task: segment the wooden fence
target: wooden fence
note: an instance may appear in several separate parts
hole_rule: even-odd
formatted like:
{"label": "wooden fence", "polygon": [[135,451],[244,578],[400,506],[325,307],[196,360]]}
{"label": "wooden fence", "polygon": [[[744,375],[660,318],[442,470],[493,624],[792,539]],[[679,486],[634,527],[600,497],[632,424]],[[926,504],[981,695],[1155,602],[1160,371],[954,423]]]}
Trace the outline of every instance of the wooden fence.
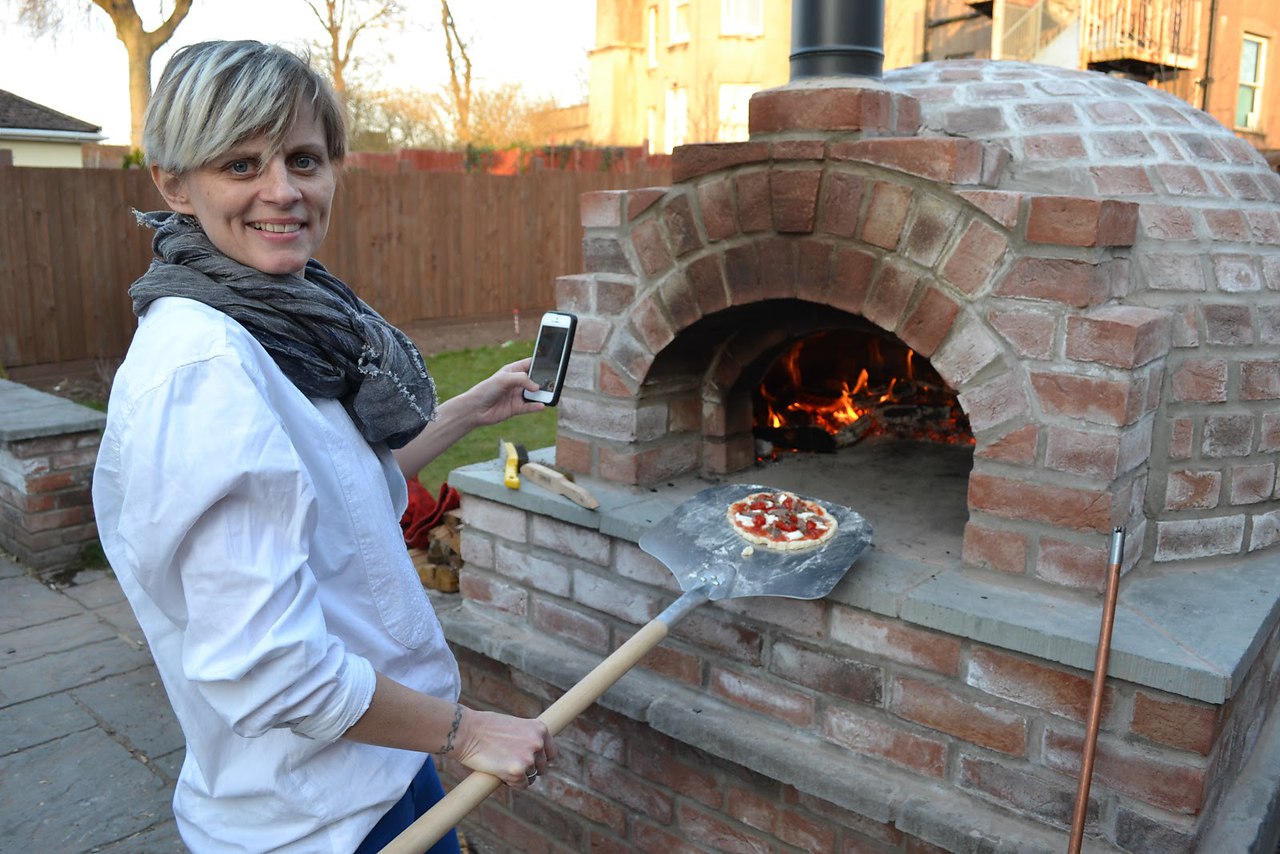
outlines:
{"label": "wooden fence", "polygon": [[[529,315],[553,305],[555,277],[583,270],[579,197],[584,191],[668,185],[670,171],[607,173],[544,171],[514,176],[421,172],[380,173],[354,170],[344,174],[337,193],[331,228],[318,258],[394,324],[407,326],[420,321],[491,316],[517,309]],[[88,360],[118,360],[125,353],[135,325],[126,290],[149,264],[151,232],[136,225],[131,209],[154,210],[164,207],[146,172],[86,169],[0,168],[0,368]]]}

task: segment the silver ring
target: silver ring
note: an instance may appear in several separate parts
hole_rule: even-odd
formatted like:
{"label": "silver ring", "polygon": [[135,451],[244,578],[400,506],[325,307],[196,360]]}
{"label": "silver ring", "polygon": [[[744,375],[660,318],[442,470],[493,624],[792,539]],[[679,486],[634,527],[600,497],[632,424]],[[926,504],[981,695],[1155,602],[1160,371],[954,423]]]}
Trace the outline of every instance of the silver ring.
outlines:
{"label": "silver ring", "polygon": [[528,783],[531,783],[538,777],[539,773],[536,769],[537,768],[526,771],[526,779]]}

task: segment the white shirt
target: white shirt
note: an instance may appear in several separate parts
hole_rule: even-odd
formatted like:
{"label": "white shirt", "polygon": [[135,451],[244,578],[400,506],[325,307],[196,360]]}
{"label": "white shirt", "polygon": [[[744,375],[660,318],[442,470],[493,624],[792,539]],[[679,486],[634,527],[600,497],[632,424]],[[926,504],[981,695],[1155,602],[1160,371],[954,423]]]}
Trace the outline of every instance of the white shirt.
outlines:
{"label": "white shirt", "polygon": [[351,852],[403,791],[425,758],[422,754],[364,745],[338,738],[369,708],[376,670],[425,693],[456,701],[460,687],[457,666],[407,552],[398,522],[408,500],[405,481],[386,446],[370,447],[338,401],[307,399],[244,328],[221,312],[188,299],[164,298],[150,304],[115,380],[93,485],[94,504],[102,545],[140,622],[188,744],[173,808],[185,843],[195,852]]}

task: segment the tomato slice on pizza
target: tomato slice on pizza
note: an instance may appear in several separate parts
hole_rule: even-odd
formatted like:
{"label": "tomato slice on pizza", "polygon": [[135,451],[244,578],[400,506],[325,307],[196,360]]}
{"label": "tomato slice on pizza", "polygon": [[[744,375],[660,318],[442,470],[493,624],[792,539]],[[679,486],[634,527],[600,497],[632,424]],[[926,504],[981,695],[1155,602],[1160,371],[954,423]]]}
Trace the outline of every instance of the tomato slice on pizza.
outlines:
{"label": "tomato slice on pizza", "polygon": [[766,491],[748,494],[745,498],[729,504],[726,513],[727,522],[741,537],[754,545],[777,551],[790,551],[812,548],[822,544],[835,535],[838,525],[836,519],[819,504],[785,491]]}

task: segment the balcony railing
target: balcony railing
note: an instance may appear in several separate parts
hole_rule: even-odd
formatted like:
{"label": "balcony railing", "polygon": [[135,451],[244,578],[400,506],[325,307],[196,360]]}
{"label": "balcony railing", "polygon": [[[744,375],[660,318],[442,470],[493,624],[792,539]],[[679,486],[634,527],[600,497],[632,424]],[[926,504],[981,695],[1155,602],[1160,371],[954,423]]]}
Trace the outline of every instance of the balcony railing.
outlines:
{"label": "balcony railing", "polygon": [[[1062,30],[1065,23],[1054,14],[1062,4],[1058,3],[1051,4],[1045,0],[1001,0],[999,12],[994,18],[997,31],[993,32],[992,53],[996,58],[1010,60],[1035,61],[1043,48]],[[998,44],[995,38],[998,34]]]}
{"label": "balcony railing", "polygon": [[1087,67],[1154,76],[1162,70],[1197,68],[1198,62],[1199,26],[1201,11],[1200,0],[1086,0],[1083,11],[1083,58]]}

